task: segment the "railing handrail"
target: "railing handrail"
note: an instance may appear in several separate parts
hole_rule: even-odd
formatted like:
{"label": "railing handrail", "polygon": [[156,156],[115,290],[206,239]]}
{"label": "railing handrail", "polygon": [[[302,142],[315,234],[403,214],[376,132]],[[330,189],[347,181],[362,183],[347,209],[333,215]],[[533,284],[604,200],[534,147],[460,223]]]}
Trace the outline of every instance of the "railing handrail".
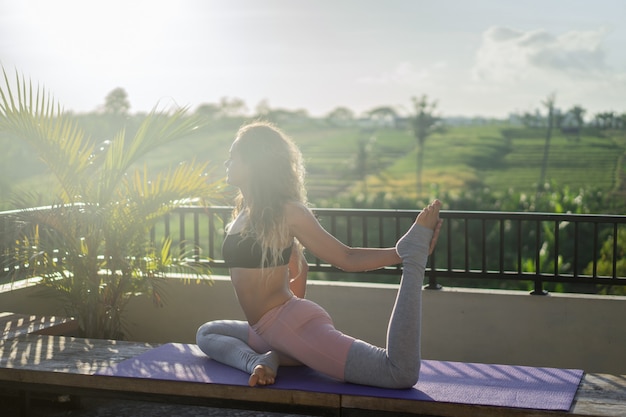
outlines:
{"label": "railing handrail", "polygon": [[[438,246],[431,258],[426,273],[428,280],[428,288],[439,288],[439,282],[443,279],[474,280],[481,279],[494,279],[502,281],[530,281],[534,284],[533,294],[544,294],[544,283],[552,283],[588,285],[626,285],[626,278],[617,272],[618,260],[626,255],[618,253],[618,231],[626,232],[626,216],[620,215],[524,212],[470,211],[447,210],[441,212],[444,225]],[[387,209],[316,208],[312,210],[321,221],[326,220],[324,228],[350,246],[391,246],[409,227],[419,210]],[[222,225],[227,223],[232,208],[227,206],[217,206],[204,209],[193,207],[181,207],[175,211],[182,215],[204,210],[212,219],[210,249],[211,266],[218,267],[225,266],[219,254],[220,243],[214,239],[224,232],[215,228],[216,218],[220,218]],[[612,234],[612,256],[611,274],[598,274],[601,247]],[[338,273],[342,271],[308,254],[310,271]],[[552,233],[552,261],[546,264],[544,246],[546,230]],[[387,275],[399,275],[402,266],[397,265],[368,273]],[[570,252],[564,256],[573,261],[569,269],[558,263],[565,249]],[[373,229],[379,228],[376,242],[368,233],[372,223],[377,223]],[[506,251],[515,252],[515,268],[506,268],[505,257],[511,264],[511,254]],[[592,273],[586,274],[582,272],[587,265],[591,265]],[[583,252],[588,251],[588,246],[595,248],[590,257]],[[581,233],[590,233],[590,239],[584,239]],[[194,242],[198,243],[203,239],[194,236]],[[470,222],[476,222],[472,231],[469,226]],[[505,237],[513,244],[506,246]],[[392,225],[383,225],[386,220],[391,221]],[[499,237],[487,237],[495,232]],[[185,240],[186,236],[179,236],[180,241]],[[360,223],[356,226],[351,223],[356,221]],[[344,225],[338,225],[341,218]],[[492,247],[495,238],[497,245]],[[490,249],[498,254],[489,253]]]}

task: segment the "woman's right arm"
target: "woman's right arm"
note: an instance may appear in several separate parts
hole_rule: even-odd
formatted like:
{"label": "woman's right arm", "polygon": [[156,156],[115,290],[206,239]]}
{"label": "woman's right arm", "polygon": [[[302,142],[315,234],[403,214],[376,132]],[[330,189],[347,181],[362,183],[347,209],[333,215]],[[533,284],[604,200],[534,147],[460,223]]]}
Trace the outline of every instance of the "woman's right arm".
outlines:
{"label": "woman's right arm", "polygon": [[323,228],[308,208],[301,204],[287,204],[286,211],[287,219],[291,232],[305,248],[315,256],[331,264],[336,267],[349,272],[358,272],[379,269],[383,267],[400,263],[401,259],[394,248],[353,248],[342,243]]}

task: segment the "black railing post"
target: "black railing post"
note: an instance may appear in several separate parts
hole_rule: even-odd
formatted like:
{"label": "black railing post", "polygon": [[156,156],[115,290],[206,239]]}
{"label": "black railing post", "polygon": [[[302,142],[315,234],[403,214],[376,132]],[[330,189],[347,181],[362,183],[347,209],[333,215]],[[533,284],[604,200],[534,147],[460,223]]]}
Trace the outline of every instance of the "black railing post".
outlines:
{"label": "black railing post", "polygon": [[546,295],[549,293],[543,287],[543,281],[538,279],[534,281],[534,287],[533,291],[530,292],[531,295]]}
{"label": "black railing post", "polygon": [[529,294],[534,295],[547,295],[547,291],[543,287],[543,281],[539,277],[542,268],[541,261],[541,251],[542,247],[541,230],[541,219],[537,219],[535,226],[535,259],[536,277],[534,281],[534,290]]}
{"label": "black railing post", "polygon": [[437,281],[437,270],[435,260],[435,252],[434,250],[430,257],[430,271],[427,270],[428,278],[428,285],[424,289],[433,290],[439,290],[443,288]]}

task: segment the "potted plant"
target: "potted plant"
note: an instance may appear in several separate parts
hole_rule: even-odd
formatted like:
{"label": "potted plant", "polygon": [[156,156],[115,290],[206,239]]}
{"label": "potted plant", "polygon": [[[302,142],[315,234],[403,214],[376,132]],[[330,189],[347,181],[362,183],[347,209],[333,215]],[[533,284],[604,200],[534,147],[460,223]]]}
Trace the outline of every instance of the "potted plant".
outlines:
{"label": "potted plant", "polygon": [[221,184],[219,180],[208,180],[206,163],[188,162],[152,176],[140,162],[151,150],[188,136],[197,128],[198,122],[183,109],[168,111],[153,111],[147,115],[135,133],[130,136],[123,128],[109,141],[99,144],[87,135],[71,114],[65,113],[46,91],[34,87],[18,74],[13,85],[3,68],[4,84],[0,90],[0,132],[29,144],[34,154],[43,161],[57,186],[50,194],[22,192],[16,202],[21,207],[32,207],[15,211],[12,219],[16,246],[11,252],[17,270],[28,277],[40,277],[40,285],[61,298],[67,314],[78,319],[80,336],[99,338],[124,338],[124,309],[132,297],[140,295],[150,296],[158,306],[163,303],[163,282],[167,274],[174,272],[190,273],[194,277],[208,277],[210,271],[200,263],[187,263],[185,253],[172,254],[171,241],[151,242],[148,233],[158,219],[176,207],[185,204],[200,204],[215,197]]}

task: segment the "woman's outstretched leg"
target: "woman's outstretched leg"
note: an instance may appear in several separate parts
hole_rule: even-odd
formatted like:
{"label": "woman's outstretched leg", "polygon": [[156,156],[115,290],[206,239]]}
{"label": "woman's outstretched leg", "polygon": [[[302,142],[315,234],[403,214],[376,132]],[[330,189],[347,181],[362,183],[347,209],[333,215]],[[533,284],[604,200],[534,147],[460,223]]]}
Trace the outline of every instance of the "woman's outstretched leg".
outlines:
{"label": "woman's outstretched leg", "polygon": [[197,344],[202,351],[214,360],[233,367],[250,374],[249,382],[250,386],[273,384],[276,376],[280,360],[279,355],[275,352],[268,349],[258,349],[266,352],[258,352],[249,345],[249,326],[247,322],[231,320],[220,320],[206,323],[198,329],[196,337]]}
{"label": "woman's outstretched leg", "polygon": [[409,230],[397,243],[396,249],[403,261],[403,274],[390,321],[387,336],[387,348],[383,349],[358,340],[353,343],[348,354],[345,370],[345,380],[349,382],[392,388],[407,388],[413,386],[418,380],[421,359],[420,346],[421,324],[421,309],[422,287],[427,258],[432,251],[437,240],[441,224],[439,217],[440,202],[436,200],[419,214],[415,222]]}

